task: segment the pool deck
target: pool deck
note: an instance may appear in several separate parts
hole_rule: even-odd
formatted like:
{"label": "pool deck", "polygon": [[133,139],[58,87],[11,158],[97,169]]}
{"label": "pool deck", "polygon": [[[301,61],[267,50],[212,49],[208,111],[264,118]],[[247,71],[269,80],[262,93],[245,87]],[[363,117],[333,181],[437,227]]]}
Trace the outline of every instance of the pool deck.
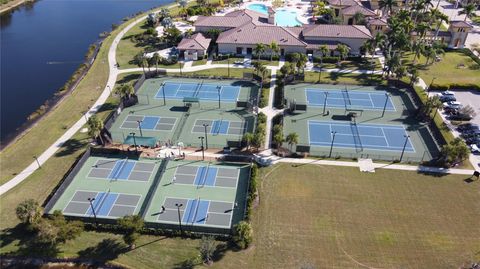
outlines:
{"label": "pool deck", "polygon": [[[297,20],[303,24],[309,24],[309,19],[311,16],[308,12],[308,8],[311,7],[309,3],[298,0],[287,0],[279,9],[283,8],[296,10],[297,14]],[[247,0],[238,6],[233,8],[227,8],[222,11],[216,13],[215,16],[223,16],[228,13],[234,11],[238,10],[247,9],[248,6],[252,4],[260,4],[264,5],[268,7],[272,7],[272,1],[249,1]]]}

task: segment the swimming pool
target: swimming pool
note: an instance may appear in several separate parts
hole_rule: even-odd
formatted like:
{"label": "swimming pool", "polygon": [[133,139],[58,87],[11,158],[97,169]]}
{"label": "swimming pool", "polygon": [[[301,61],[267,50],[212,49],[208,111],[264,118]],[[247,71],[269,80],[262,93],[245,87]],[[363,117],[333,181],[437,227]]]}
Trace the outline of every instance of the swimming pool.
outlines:
{"label": "swimming pool", "polygon": [[[277,9],[276,12],[275,17],[275,21],[276,25],[281,26],[298,26],[302,24],[301,22],[297,20],[297,12],[296,10],[288,9]],[[247,9],[251,10],[265,14],[268,14],[268,9],[266,5],[262,4],[252,4],[247,7]]]}

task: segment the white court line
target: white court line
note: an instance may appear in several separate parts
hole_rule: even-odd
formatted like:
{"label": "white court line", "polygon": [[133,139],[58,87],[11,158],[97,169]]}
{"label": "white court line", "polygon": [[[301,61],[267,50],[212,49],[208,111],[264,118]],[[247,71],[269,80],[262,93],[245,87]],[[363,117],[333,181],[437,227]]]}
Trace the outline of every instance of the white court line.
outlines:
{"label": "white court line", "polygon": [[387,137],[384,132],[383,128],[380,128],[383,134],[385,140],[387,144],[387,146],[390,146],[388,142]]}

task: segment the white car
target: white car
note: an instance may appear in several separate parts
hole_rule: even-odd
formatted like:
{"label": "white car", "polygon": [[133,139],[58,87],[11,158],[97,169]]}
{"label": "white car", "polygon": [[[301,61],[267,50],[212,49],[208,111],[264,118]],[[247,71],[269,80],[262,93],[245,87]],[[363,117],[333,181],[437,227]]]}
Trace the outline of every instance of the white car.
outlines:
{"label": "white car", "polygon": [[470,144],[470,151],[474,154],[478,154],[480,153],[480,149],[479,148],[476,144],[472,144],[471,146]]}
{"label": "white car", "polygon": [[454,96],[454,92],[450,91],[446,90],[448,91],[445,91],[441,92],[442,97],[443,96],[448,96],[446,95],[450,96]]}
{"label": "white car", "polygon": [[451,101],[443,103],[443,107],[445,108],[458,109],[462,107],[462,104],[460,102],[454,101]]}

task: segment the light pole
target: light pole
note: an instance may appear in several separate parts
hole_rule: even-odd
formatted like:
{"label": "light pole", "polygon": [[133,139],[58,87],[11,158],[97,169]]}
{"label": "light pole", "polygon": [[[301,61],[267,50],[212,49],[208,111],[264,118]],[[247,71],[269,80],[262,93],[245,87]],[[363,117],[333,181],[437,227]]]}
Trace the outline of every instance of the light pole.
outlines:
{"label": "light pole", "polygon": [[408,138],[411,136],[407,135],[404,135],[405,139],[405,140],[402,151],[399,161],[400,162],[402,161],[404,153],[408,140]]}
{"label": "light pole", "polygon": [[382,113],[382,117],[384,116],[385,112],[389,97],[389,94],[387,93],[385,93],[385,101]]}
{"label": "light pole", "polygon": [[138,126],[140,132],[140,136],[143,137],[142,128],[141,127],[141,123],[144,121],[140,120],[137,120]]}
{"label": "light pole", "polygon": [[227,55],[227,77],[230,77],[230,72],[229,59],[229,55]]}
{"label": "light pole", "polygon": [[132,135],[134,143],[135,151],[137,153],[138,153],[136,141],[135,134],[133,131],[132,133],[129,134]]}
{"label": "light pole", "polygon": [[218,107],[220,110],[221,106],[221,86],[217,86],[218,96]]}
{"label": "light pole", "polygon": [[183,205],[182,203],[178,204],[180,203],[176,203],[175,206],[177,207],[178,217],[180,232],[183,237],[183,233],[181,221],[180,207],[184,206]]}
{"label": "light pole", "polygon": [[110,95],[112,93],[111,90],[110,85],[105,86],[108,88]]}
{"label": "light pole", "polygon": [[164,105],[166,105],[165,89],[165,83],[162,83],[162,89],[163,97]]}
{"label": "light pole", "polygon": [[183,64],[182,63],[184,62],[180,61],[180,75],[183,76],[182,72],[182,68]]}
{"label": "light pole", "polygon": [[88,202],[89,201],[92,212],[94,216],[94,217],[95,226],[99,226],[98,225],[96,214],[95,209],[93,206],[93,201],[96,199],[94,198],[87,198]]}
{"label": "light pole", "polygon": [[203,124],[204,128],[205,136],[205,144],[207,151],[208,149],[208,140],[207,131],[207,127],[210,125],[208,124]]}
{"label": "light pole", "polygon": [[39,169],[41,169],[41,165],[37,157],[38,156],[33,156],[33,157],[36,161]]}
{"label": "light pole", "polygon": [[326,109],[326,105],[328,96],[328,92],[324,92],[325,96],[323,110],[323,115],[325,115]]}
{"label": "light pole", "polygon": [[205,137],[201,136],[199,137],[198,137],[201,141],[202,158],[203,161],[204,159],[204,145],[203,140],[204,142],[204,138]]}
{"label": "light pole", "polygon": [[332,140],[329,154],[329,158],[330,158],[332,153],[335,137],[337,132],[335,131],[333,131],[331,132],[332,136]]}

